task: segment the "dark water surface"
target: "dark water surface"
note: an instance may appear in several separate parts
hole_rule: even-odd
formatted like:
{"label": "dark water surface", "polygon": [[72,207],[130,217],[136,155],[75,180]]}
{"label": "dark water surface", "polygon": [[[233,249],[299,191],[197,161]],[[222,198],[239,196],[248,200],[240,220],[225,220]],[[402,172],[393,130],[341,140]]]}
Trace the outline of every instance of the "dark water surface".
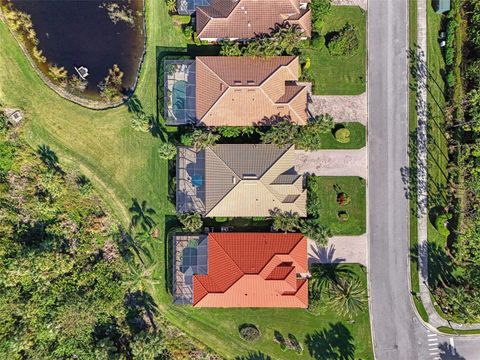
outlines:
{"label": "dark water surface", "polygon": [[[89,71],[87,93],[98,93],[98,83],[102,81],[113,64],[117,64],[124,73],[124,86],[128,89],[133,88],[144,48],[143,0],[133,0],[101,1],[95,0],[11,0],[15,8],[31,15],[34,28],[40,41],[38,47],[42,50],[47,59],[47,63],[63,66],[68,70],[69,75],[76,74],[74,67],[85,66]],[[133,26],[125,21],[112,22],[106,9],[99,7],[103,4],[112,2],[127,6],[132,9],[135,22]]]}

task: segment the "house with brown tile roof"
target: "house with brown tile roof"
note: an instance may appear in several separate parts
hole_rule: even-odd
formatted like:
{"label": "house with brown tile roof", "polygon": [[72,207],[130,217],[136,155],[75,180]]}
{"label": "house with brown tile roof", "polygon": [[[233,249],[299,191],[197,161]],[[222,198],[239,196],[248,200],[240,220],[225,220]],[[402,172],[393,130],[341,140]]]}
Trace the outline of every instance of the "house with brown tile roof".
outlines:
{"label": "house with brown tile roof", "polygon": [[211,233],[198,236],[198,241],[186,240],[185,236],[176,237],[175,266],[175,279],[174,298],[179,303],[190,303],[195,307],[265,307],[288,308],[308,308],[308,269],[307,240],[302,234],[282,233]]}
{"label": "house with brown tile roof", "polygon": [[269,34],[275,25],[287,22],[291,25],[297,25],[304,34],[305,38],[311,37],[311,11],[308,7],[309,0],[211,0],[209,5],[201,6],[196,6],[196,29],[199,39],[209,41],[218,41],[223,39],[238,40],[245,40],[253,38],[260,34]]}
{"label": "house with brown tile roof", "polygon": [[253,57],[196,57],[196,103],[195,107],[197,123],[207,126],[247,126],[261,123],[268,124],[266,120],[274,116],[289,116],[292,122],[302,125],[306,124],[308,119],[307,108],[307,87],[297,83],[300,75],[299,57],[289,56],[278,56],[265,58]]}
{"label": "house with brown tile roof", "polygon": [[295,157],[293,146],[285,147],[279,147],[267,144],[220,144],[202,151],[187,147],[177,147],[177,189],[176,204],[177,212],[183,213],[190,212],[197,212],[207,217],[270,217],[272,211],[278,210],[296,213],[302,217],[306,216],[306,209],[307,191],[304,187],[303,176],[297,173],[294,166]]}

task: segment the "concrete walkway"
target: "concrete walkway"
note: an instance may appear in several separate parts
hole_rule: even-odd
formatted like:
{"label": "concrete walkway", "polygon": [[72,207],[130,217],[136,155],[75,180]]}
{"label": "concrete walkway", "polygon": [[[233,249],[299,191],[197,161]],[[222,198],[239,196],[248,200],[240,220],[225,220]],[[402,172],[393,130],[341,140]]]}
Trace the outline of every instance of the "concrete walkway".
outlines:
{"label": "concrete walkway", "polygon": [[319,176],[357,176],[367,179],[367,151],[365,146],[364,148],[356,150],[321,150],[308,152],[301,150],[295,150],[295,167],[298,173],[309,174]]}
{"label": "concrete walkway", "polygon": [[341,5],[358,6],[365,10],[367,10],[367,0],[332,0],[332,4],[335,5]]}
{"label": "concrete walkway", "polygon": [[358,263],[366,266],[367,264],[366,254],[367,248],[367,234],[357,236],[335,236],[329,239],[329,241],[326,247],[320,246],[310,239],[308,245],[308,253],[309,265],[315,263]]}
{"label": "concrete walkway", "polygon": [[312,116],[325,114],[329,114],[334,118],[336,122],[359,122],[365,125],[367,124],[368,115],[367,108],[367,92],[359,95],[348,96],[310,95],[311,101],[308,106],[310,112]]}

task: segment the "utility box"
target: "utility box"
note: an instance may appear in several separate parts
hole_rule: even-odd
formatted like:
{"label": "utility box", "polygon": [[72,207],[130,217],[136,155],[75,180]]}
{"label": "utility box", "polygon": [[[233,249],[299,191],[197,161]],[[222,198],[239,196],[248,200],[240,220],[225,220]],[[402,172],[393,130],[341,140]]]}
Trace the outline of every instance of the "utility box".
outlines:
{"label": "utility box", "polygon": [[434,8],[437,13],[444,13],[449,11],[450,9],[450,0],[434,0],[433,3]]}

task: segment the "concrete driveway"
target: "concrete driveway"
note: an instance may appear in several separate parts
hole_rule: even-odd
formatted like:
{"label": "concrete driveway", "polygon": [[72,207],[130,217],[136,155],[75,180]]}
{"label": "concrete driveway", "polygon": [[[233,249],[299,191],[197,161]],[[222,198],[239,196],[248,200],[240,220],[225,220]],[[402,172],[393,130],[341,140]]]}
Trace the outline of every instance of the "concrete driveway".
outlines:
{"label": "concrete driveway", "polygon": [[367,179],[367,148],[366,147],[356,150],[323,150],[307,152],[302,150],[295,150],[295,167],[297,172],[319,176],[358,176]]}
{"label": "concrete driveway", "polygon": [[365,266],[367,265],[366,252],[367,254],[367,234],[357,236],[335,236],[329,239],[328,245],[324,247],[317,245],[314,241],[310,240],[308,242],[308,254],[309,264],[320,263],[359,263]]}
{"label": "concrete driveway", "polygon": [[325,114],[329,114],[334,118],[336,122],[359,122],[365,125],[367,124],[368,115],[367,106],[367,92],[359,95],[346,96],[316,95],[310,95],[311,101],[308,106],[309,111],[313,116]]}

